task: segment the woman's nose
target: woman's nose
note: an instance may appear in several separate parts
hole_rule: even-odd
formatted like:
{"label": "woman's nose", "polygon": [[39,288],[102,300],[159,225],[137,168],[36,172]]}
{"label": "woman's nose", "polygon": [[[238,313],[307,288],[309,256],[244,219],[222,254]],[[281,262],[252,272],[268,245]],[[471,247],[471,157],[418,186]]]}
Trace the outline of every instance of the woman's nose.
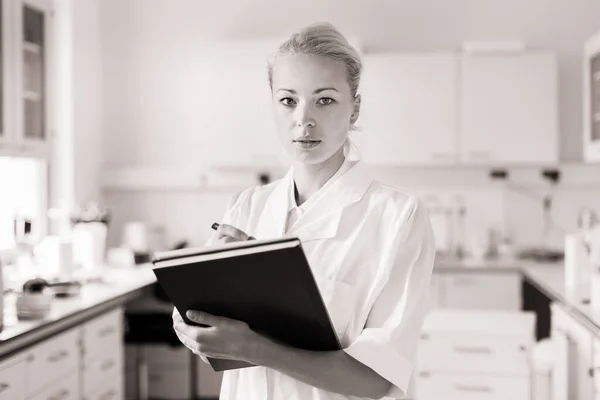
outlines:
{"label": "woman's nose", "polygon": [[312,128],[316,126],[316,120],[312,116],[311,111],[310,113],[309,107],[305,106],[303,107],[298,107],[296,110],[296,123],[298,127],[303,128]]}

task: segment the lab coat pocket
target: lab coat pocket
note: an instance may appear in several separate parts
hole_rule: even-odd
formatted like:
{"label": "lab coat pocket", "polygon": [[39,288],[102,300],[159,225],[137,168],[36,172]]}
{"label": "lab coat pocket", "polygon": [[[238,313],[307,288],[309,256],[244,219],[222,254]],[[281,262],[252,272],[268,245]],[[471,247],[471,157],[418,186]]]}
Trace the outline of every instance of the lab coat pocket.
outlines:
{"label": "lab coat pocket", "polygon": [[317,278],[318,285],[324,302],[335,330],[339,338],[342,339],[345,333],[356,305],[356,288],[352,285],[348,283],[336,280],[323,278]]}

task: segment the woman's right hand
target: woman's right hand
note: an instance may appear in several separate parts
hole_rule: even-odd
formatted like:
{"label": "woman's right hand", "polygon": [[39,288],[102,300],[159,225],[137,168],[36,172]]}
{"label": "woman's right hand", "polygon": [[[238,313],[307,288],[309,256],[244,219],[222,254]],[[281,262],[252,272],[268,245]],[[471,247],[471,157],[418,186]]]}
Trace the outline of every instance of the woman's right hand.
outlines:
{"label": "woman's right hand", "polygon": [[217,237],[217,241],[227,243],[231,242],[251,240],[255,240],[255,238],[236,228],[230,225],[224,224],[220,224],[216,231]]}

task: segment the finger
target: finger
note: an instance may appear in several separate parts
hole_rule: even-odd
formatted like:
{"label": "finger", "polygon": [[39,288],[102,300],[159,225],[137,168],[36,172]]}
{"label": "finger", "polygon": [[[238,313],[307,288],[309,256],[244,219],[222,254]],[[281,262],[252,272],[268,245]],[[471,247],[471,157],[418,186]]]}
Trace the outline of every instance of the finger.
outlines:
{"label": "finger", "polygon": [[224,237],[230,237],[236,239],[240,241],[244,241],[248,239],[248,235],[244,232],[230,225],[222,224],[218,227],[217,232],[219,238]]}
{"label": "finger", "polygon": [[230,322],[229,318],[217,316],[204,312],[196,310],[188,310],[185,315],[191,320],[196,323],[208,325],[212,327],[222,327]]}

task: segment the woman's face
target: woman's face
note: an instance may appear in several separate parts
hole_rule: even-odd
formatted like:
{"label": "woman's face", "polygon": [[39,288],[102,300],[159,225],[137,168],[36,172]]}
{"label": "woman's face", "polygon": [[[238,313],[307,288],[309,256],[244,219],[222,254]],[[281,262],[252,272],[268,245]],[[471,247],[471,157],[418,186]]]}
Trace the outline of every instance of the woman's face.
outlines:
{"label": "woman's face", "polygon": [[287,152],[295,161],[307,164],[322,164],[341,151],[348,135],[351,123],[355,122],[358,116],[359,98],[352,97],[343,64],[334,60],[321,56],[295,54],[280,56],[273,67],[272,83],[274,111],[277,129],[281,141]]}

